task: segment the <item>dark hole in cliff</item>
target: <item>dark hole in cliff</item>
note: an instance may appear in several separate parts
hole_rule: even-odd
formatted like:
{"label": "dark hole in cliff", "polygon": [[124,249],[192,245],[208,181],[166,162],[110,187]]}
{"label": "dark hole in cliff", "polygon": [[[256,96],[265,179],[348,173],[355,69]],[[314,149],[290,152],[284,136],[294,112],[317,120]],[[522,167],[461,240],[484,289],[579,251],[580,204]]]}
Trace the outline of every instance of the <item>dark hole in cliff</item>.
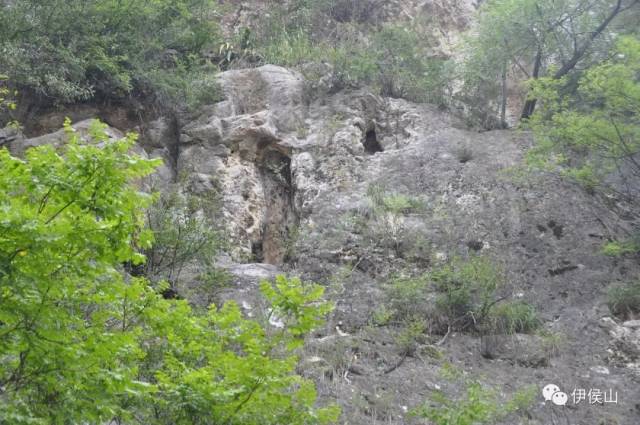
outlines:
{"label": "dark hole in cliff", "polygon": [[366,153],[372,155],[378,152],[382,152],[384,151],[382,147],[378,141],[375,129],[371,129],[366,132],[363,142],[364,148]]}
{"label": "dark hole in cliff", "polygon": [[554,235],[557,239],[561,239],[563,235],[563,226],[557,223],[553,220],[552,220],[548,222],[548,226],[552,229]]}
{"label": "dark hole in cliff", "polygon": [[171,287],[170,287],[163,290],[162,290],[161,294],[164,299],[183,299],[175,288]]}
{"label": "dark hole in cliff", "polygon": [[262,263],[264,260],[263,251],[262,240],[258,240],[260,241],[255,241],[251,243],[251,248],[252,258],[253,262]]}
{"label": "dark hole in cliff", "polygon": [[466,244],[469,249],[478,252],[476,251],[480,251],[483,247],[483,242],[478,240],[468,240]]}
{"label": "dark hole in cliff", "polygon": [[292,184],[291,167],[291,158],[278,150],[267,148],[261,157],[259,165],[265,200],[265,207],[262,234],[261,240],[252,244],[256,261],[278,265],[282,264],[287,256],[287,247],[290,243],[290,234],[297,224],[298,218],[293,203],[294,188]]}

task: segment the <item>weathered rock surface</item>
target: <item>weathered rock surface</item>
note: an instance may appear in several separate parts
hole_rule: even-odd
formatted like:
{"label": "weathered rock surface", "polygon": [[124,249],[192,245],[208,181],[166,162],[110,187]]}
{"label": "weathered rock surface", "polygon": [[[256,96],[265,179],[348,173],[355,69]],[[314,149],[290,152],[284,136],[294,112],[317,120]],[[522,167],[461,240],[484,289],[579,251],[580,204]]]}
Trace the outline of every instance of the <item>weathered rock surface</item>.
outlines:
{"label": "weathered rock surface", "polygon": [[[450,362],[461,368],[490,375],[493,382],[510,390],[514,376],[523,382],[616,387],[628,394],[623,409],[629,412],[636,389],[627,363],[610,354],[629,351],[628,336],[611,336],[597,326],[602,313],[603,288],[612,280],[625,278],[624,268],[599,254],[601,243],[611,236],[617,219],[577,188],[545,177],[533,182],[518,180],[510,169],[518,165],[530,140],[526,134],[504,131],[484,133],[468,132],[455,118],[433,107],[377,97],[364,91],[339,93],[317,99],[305,99],[304,81],[298,74],[276,67],[224,72],[220,80],[227,98],[181,129],[177,172],[189,175],[191,188],[196,191],[217,190],[222,194],[225,220],[237,248],[231,255],[236,261],[265,262],[329,285],[338,307],[325,333],[311,347],[303,366],[309,375],[327,384],[320,385],[324,397],[338,397],[352,423],[371,423],[372,417],[399,424],[406,407],[419,405],[439,383],[437,361],[416,354],[388,373],[400,358],[391,335],[371,333],[371,317],[383,301],[380,286],[389,274],[402,270],[423,271],[434,259],[479,251],[498,259],[511,279],[507,289],[537,306],[549,331],[562,335],[561,347],[546,347],[546,341],[534,336],[498,337],[487,356],[486,341],[454,333],[441,348]],[[418,200],[424,207],[400,217],[394,223],[373,220],[368,192],[373,186],[389,194],[402,194]],[[246,291],[258,285],[235,272],[241,297],[235,296],[248,313],[260,302]],[[266,279],[278,271],[270,266],[243,265]],[[533,423],[545,423],[551,413],[546,405],[537,407]],[[575,419],[596,417],[600,413],[588,409],[578,410]],[[627,273],[637,267],[626,263]]]}
{"label": "weathered rock surface", "polygon": [[[39,146],[46,145],[60,146],[66,142],[67,136],[63,128],[55,132],[32,138],[17,137],[8,144],[9,149],[14,153],[18,155],[23,155],[26,149]],[[81,139],[86,139],[93,124],[94,119],[87,119],[72,124],[72,127]],[[114,139],[118,139],[124,136],[122,132],[115,128],[107,126],[105,130],[108,137]]]}
{"label": "weathered rock surface", "polygon": [[[499,131],[480,133],[467,131],[459,120],[434,107],[374,96],[365,91],[345,92],[305,100],[304,80],[294,72],[271,66],[256,69],[224,72],[220,80],[227,98],[181,129],[178,171],[190,175],[193,191],[217,190],[222,194],[225,220],[236,249],[231,254],[235,261],[272,263],[284,271],[327,284],[338,305],[324,335],[311,344],[304,368],[320,382],[322,396],[340,400],[351,423],[371,423],[372,419],[404,424],[404,409],[419,406],[442,381],[437,373],[442,362],[423,354],[408,357],[393,369],[400,357],[392,335],[372,332],[371,317],[384,301],[381,286],[392,272],[422,272],[436,259],[479,252],[494,258],[505,269],[509,282],[503,292],[517,295],[536,306],[548,332],[561,340],[558,346],[536,336],[501,337],[488,357],[479,338],[458,334],[450,335],[440,349],[447,360],[460,368],[489,376],[491,381],[511,393],[517,386],[514,381],[544,386],[548,380],[562,386],[613,387],[626,395],[617,408],[599,411],[587,407],[575,409],[574,420],[612,415],[625,424],[640,393],[626,364],[615,363],[607,350],[612,337],[597,325],[604,312],[604,289],[612,280],[624,279],[637,269],[637,264],[613,261],[599,254],[603,242],[614,235],[619,220],[578,188],[542,175],[525,181],[514,172],[531,140],[526,133]],[[422,205],[390,221],[373,217],[370,195],[372,188],[389,195],[402,194]],[[536,405],[531,423],[547,423],[552,413],[549,406]],[[605,366],[610,374],[598,373]]]}
{"label": "weathered rock surface", "polygon": [[287,254],[284,244],[298,220],[294,206],[294,186],[292,180],[292,150],[297,144],[295,131],[305,125],[306,106],[304,100],[304,81],[299,74],[274,66],[266,66],[255,69],[221,73],[220,80],[226,99],[181,129],[177,173],[190,176],[189,185],[198,193],[216,189],[222,195],[224,212],[229,229],[235,241],[234,257],[240,259],[277,264],[282,263]]}
{"label": "weathered rock surface", "polygon": [[[325,330],[312,338],[301,371],[317,380],[322,398],[340,401],[349,424],[412,423],[405,413],[424,402],[438,388],[459,395],[462,384],[446,382],[438,373],[445,362],[498,386],[506,395],[527,384],[541,388],[552,382],[569,392],[574,388],[611,388],[619,393],[618,405],[596,406],[580,405],[570,410],[572,423],[593,423],[613,417],[618,425],[638,423],[638,326],[606,319],[606,287],[613,281],[630,279],[639,272],[637,262],[601,256],[602,243],[616,236],[619,227],[628,225],[578,188],[549,177],[520,178],[516,170],[531,139],[527,133],[507,131],[478,133],[466,130],[462,122],[436,107],[377,97],[364,90],[307,98],[304,79],[297,73],[271,65],[255,69],[227,71],[219,76],[226,100],[202,109],[200,116],[177,129],[163,118],[149,125],[141,142],[148,154],[163,157],[168,164],[160,183],[184,177],[184,189],[205,196],[213,190],[222,198],[222,215],[232,246],[225,267],[234,277],[234,284],[222,297],[236,300],[248,315],[259,312],[258,282],[284,272],[325,284],[337,307]],[[393,273],[417,274],[426,271],[431,264],[453,255],[467,256],[478,252],[493,258],[504,270],[509,281],[501,291],[535,305],[548,336],[519,335],[484,339],[468,334],[428,335],[416,351],[405,357],[398,347],[398,330],[373,325],[372,318],[384,301],[382,286]],[[374,214],[372,200],[377,194],[406,197],[414,206],[393,216]],[[531,410],[530,424],[547,424],[558,418],[556,411],[539,397]],[[17,142],[16,150],[59,140],[56,134]]]}
{"label": "weathered rock surface", "polygon": [[609,342],[608,355],[609,362],[619,367],[625,367],[640,378],[640,323],[633,323],[639,320],[630,321],[620,324],[610,317],[605,317],[600,320],[600,326],[607,331],[611,338]]}

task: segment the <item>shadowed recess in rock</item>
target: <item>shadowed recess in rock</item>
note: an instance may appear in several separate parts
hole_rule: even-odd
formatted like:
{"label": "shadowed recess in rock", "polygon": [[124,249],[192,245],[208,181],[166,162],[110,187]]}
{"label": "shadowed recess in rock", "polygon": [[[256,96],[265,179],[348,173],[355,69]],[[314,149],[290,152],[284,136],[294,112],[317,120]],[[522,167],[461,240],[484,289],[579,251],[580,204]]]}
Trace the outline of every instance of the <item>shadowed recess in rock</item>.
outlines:
{"label": "shadowed recess in rock", "polygon": [[378,152],[383,152],[384,150],[378,141],[375,129],[371,129],[366,132],[363,142],[364,147],[367,154],[372,155]]}
{"label": "shadowed recess in rock", "polygon": [[291,176],[291,158],[278,150],[268,149],[262,154],[258,166],[260,171],[266,203],[265,208],[261,241],[253,241],[252,250],[256,261],[278,265],[283,263],[286,253],[286,244],[291,230],[298,220],[293,203],[293,188]]}

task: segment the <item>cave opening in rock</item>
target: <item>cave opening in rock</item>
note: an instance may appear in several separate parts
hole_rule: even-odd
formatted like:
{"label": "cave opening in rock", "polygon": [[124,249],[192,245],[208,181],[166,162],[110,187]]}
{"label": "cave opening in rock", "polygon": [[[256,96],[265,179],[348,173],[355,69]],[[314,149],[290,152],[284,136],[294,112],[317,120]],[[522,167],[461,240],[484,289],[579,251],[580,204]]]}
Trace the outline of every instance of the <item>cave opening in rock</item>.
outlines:
{"label": "cave opening in rock", "polygon": [[291,167],[291,158],[280,150],[268,149],[262,155],[259,165],[265,201],[265,207],[261,241],[252,243],[252,250],[255,245],[254,257],[261,262],[278,265],[283,263],[287,254],[287,248],[291,231],[297,224],[298,219],[293,202],[294,189],[292,184]]}
{"label": "cave opening in rock", "polygon": [[263,248],[262,244],[262,240],[257,240],[259,241],[253,241],[251,244],[251,248],[252,262],[261,263],[264,261]]}
{"label": "cave opening in rock", "polygon": [[372,155],[378,152],[382,152],[384,151],[382,147],[378,141],[377,138],[376,132],[374,128],[367,130],[363,141],[364,149],[367,154]]}

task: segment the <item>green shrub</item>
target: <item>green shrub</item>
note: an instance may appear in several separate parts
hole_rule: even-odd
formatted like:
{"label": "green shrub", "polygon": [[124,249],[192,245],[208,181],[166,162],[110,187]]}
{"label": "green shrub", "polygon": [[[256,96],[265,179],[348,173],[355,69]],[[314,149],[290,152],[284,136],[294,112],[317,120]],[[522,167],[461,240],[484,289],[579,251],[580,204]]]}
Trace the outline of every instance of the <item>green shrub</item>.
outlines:
{"label": "green shrub", "polygon": [[413,411],[412,415],[427,419],[434,425],[469,425],[494,424],[498,421],[517,411],[523,411],[533,404],[536,392],[534,388],[527,388],[519,391],[506,403],[501,401],[495,388],[483,387],[478,381],[467,382],[465,397],[452,399],[441,392],[435,393],[431,403]]}
{"label": "green shrub", "polygon": [[396,256],[400,257],[421,241],[415,233],[411,235],[406,224],[405,216],[409,214],[424,211],[425,207],[424,203],[421,199],[407,195],[387,192],[383,185],[373,184],[367,188],[368,208],[365,214],[365,222],[361,223],[364,227],[363,232],[369,243],[387,249],[392,249]]}
{"label": "green shrub", "polygon": [[432,44],[430,38],[419,27],[407,28],[402,25],[390,23],[381,26],[359,24],[366,21],[373,10],[363,9],[364,2],[343,2],[339,4],[332,0],[318,2],[300,1],[287,5],[278,6],[252,30],[252,54],[260,57],[262,62],[286,66],[325,63],[331,65],[333,89],[368,86],[373,87],[380,95],[404,98],[420,102],[445,103],[445,99],[450,95],[449,62],[439,58],[429,57],[428,47]]}
{"label": "green shrub", "polygon": [[420,39],[418,31],[414,28],[408,28],[403,25],[388,24],[374,34],[371,48],[375,54],[375,63],[379,66],[374,79],[374,85],[378,87],[380,94],[386,96],[404,98],[415,101],[438,103],[443,103],[448,83],[445,71],[445,61],[437,58],[429,58],[427,53],[423,48],[429,44],[426,40]]}
{"label": "green shrub", "polygon": [[378,308],[372,313],[372,317],[371,319],[373,324],[377,326],[384,326],[390,323],[394,316],[394,312],[388,308],[384,304]]}
{"label": "green shrub", "polygon": [[8,77],[0,74],[0,112],[7,110],[13,110],[17,107],[13,98],[17,95],[17,92],[12,92],[8,87],[7,83]]}
{"label": "green shrub", "polygon": [[395,344],[399,347],[401,352],[409,355],[413,354],[420,345],[426,342],[425,339],[425,333],[427,329],[427,322],[423,319],[415,319],[415,318],[406,322],[395,337]]}
{"label": "green shrub", "polygon": [[505,333],[509,334],[518,333],[530,333],[538,329],[541,324],[538,318],[535,307],[525,302],[520,301],[497,303],[491,310],[488,317],[487,322],[488,331],[495,333]]}
{"label": "green shrub", "polygon": [[550,331],[545,329],[541,329],[536,333],[541,339],[541,345],[543,350],[549,359],[559,354],[561,350],[567,341],[567,336],[561,333]]}
{"label": "green shrub", "polygon": [[335,48],[328,50],[328,63],[332,65],[333,78],[333,82],[337,89],[349,87],[358,87],[371,84],[378,70],[374,55],[366,46],[365,42],[356,35],[345,36]]}
{"label": "green shrub", "polygon": [[607,242],[602,249],[602,253],[608,256],[615,257],[619,257],[627,254],[631,254],[636,253],[640,251],[640,244],[637,240],[619,241],[615,241]]}
{"label": "green shrub", "polygon": [[488,258],[481,256],[474,256],[466,260],[455,257],[447,263],[436,267],[428,273],[428,277],[439,294],[436,300],[436,306],[439,311],[446,319],[449,326],[456,328],[465,328],[472,325],[476,328],[488,318],[491,308],[498,302],[495,298],[497,289],[503,285],[504,279],[502,271]]}
{"label": "green shrub", "polygon": [[155,68],[147,70],[141,70],[135,81],[138,91],[156,104],[165,107],[172,104],[175,109],[185,108],[190,111],[201,105],[212,104],[222,100],[222,92],[216,79],[217,69],[211,66],[193,66],[176,63],[175,67],[169,69]]}
{"label": "green shrub", "polygon": [[[531,84],[532,90],[531,97],[539,100],[539,109],[531,118],[528,123],[534,131],[536,143],[527,156],[527,161],[531,168],[558,173],[582,185],[589,192],[600,191],[621,194],[635,204],[633,209],[637,212],[638,185],[632,183],[640,173],[640,164],[637,160],[637,154],[640,149],[640,125],[637,119],[637,112],[640,108],[640,80],[636,77],[640,71],[640,38],[636,36],[621,36],[616,38],[616,47],[606,54],[606,59],[582,72],[579,77],[568,75],[561,78],[541,78]],[[631,248],[624,242],[620,245],[609,245],[607,254],[619,254]]]}
{"label": "green shrub", "polygon": [[522,301],[510,301],[497,295],[497,291],[504,283],[504,274],[489,258],[481,256],[473,256],[466,260],[456,257],[445,263],[436,265],[424,275],[415,277],[398,276],[383,287],[385,295],[385,316],[390,314],[398,322],[406,324],[416,320],[426,320],[431,329],[437,331],[451,329],[465,330],[470,329],[483,332],[500,333],[527,333],[535,331],[541,324],[534,307]]}
{"label": "green shrub", "polygon": [[312,61],[322,55],[323,47],[311,41],[307,33],[300,31],[293,33],[289,33],[282,31],[266,41],[264,46],[260,50],[263,61],[266,63],[292,67],[301,65]]}
{"label": "green shrub", "polygon": [[640,281],[612,287],[608,290],[608,307],[613,314],[624,319],[633,317],[637,314],[640,314]]}
{"label": "green shrub", "polygon": [[142,267],[142,273],[154,284],[163,281],[169,282],[171,290],[176,291],[182,286],[181,275],[189,267],[201,274],[205,279],[215,272],[214,268],[215,257],[224,242],[213,214],[217,209],[217,200],[213,193],[197,196],[184,193],[174,188],[162,193],[147,212],[147,226],[153,233],[155,243],[144,251],[146,260]]}
{"label": "green shrub", "polygon": [[[155,84],[145,84],[148,79],[166,85],[179,92],[171,98],[175,102],[183,101],[183,72],[197,72],[204,62],[205,52],[221,43],[216,16],[216,2],[212,0],[147,1],[135,0],[124,2],[108,0],[54,0],[45,2],[34,0],[22,0],[0,5],[0,72],[8,75],[14,84],[53,103],[64,103],[88,100],[96,97],[114,99],[138,93]],[[166,75],[158,75],[165,72],[175,77],[175,81]]]}
{"label": "green shrub", "polygon": [[424,206],[420,199],[401,194],[391,194],[384,197],[382,201],[383,206],[386,211],[396,215],[405,214],[422,210]]}
{"label": "green shrub", "polygon": [[2,387],[0,422],[10,424],[144,423],[151,425],[188,424],[327,424],[337,421],[337,408],[317,408],[315,386],[294,372],[298,360],[295,351],[303,342],[305,336],[319,325],[332,306],[323,300],[323,287],[279,276],[274,283],[261,282],[261,292],[283,326],[276,331],[264,321],[244,319],[240,308],[234,301],[195,312],[186,300],[163,299],[145,278],[125,276],[121,264],[141,265],[146,258],[136,250],[150,247],[154,234],[144,227],[144,214],[153,197],[139,190],[139,179],[151,173],[159,163],[132,153],[136,135],[130,134],[122,140],[110,140],[99,122],[89,129],[90,141],[83,141],[67,122],[65,126],[70,141],[58,150],[49,144],[29,149],[22,159],[12,157],[6,149],[0,149],[0,316],[3,330],[0,334],[0,380]]}
{"label": "green shrub", "polygon": [[372,184],[367,189],[367,196],[369,203],[369,207],[375,217],[387,214],[397,217],[410,214],[424,211],[426,207],[424,201],[420,198],[399,193],[389,192],[382,185]]}
{"label": "green shrub", "polygon": [[405,321],[426,316],[427,312],[429,296],[429,288],[428,281],[423,277],[397,277],[388,284],[384,286],[385,298],[388,305],[396,320]]}

